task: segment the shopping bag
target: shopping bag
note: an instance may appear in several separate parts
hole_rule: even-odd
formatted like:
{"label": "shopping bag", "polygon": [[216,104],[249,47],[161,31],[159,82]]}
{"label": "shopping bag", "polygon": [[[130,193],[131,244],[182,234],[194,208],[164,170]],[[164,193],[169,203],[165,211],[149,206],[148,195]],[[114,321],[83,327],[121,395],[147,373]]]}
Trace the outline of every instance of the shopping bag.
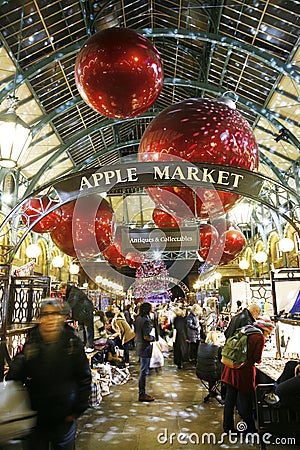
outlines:
{"label": "shopping bag", "polygon": [[124,356],[124,350],[119,348],[118,346],[115,346],[116,355],[120,358],[123,358]]}
{"label": "shopping bag", "polygon": [[91,407],[95,407],[99,406],[102,400],[101,389],[100,375],[98,371],[94,369],[93,368],[91,372],[92,376],[91,387],[91,391],[89,400],[89,404]]}
{"label": "shopping bag", "polygon": [[150,361],[150,368],[156,368],[163,367],[164,365],[164,358],[159,342],[155,341],[153,342],[152,343],[152,353]]}
{"label": "shopping bag", "polygon": [[167,341],[160,336],[159,337],[158,342],[160,346],[162,352],[164,356],[168,356],[167,355],[169,352],[169,347]]}
{"label": "shopping bag", "polygon": [[11,380],[0,382],[0,445],[12,439],[20,438],[29,434],[36,424],[36,412],[31,409],[29,395],[26,387],[17,381]]}
{"label": "shopping bag", "polygon": [[121,368],[114,366],[112,366],[112,384],[115,385],[120,385],[124,384],[131,379],[131,377],[129,369],[127,367]]}

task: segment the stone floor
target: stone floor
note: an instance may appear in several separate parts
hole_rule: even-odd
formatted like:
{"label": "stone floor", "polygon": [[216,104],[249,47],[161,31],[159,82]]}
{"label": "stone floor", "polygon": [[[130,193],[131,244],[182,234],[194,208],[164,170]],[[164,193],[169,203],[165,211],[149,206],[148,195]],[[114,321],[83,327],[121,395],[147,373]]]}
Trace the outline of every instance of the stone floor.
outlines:
{"label": "stone floor", "polygon": [[[174,449],[172,450],[201,448],[207,450],[212,450],[217,448],[230,449],[259,449],[260,445],[256,443],[251,445],[234,441],[222,436],[222,424],[223,406],[215,399],[206,405],[203,400],[207,392],[195,375],[195,368],[190,366],[181,370],[177,369],[172,362],[172,354],[165,361],[165,366],[157,372],[153,368],[147,380],[147,392],[155,397],[155,401],[151,403],[142,403],[137,401],[137,388],[139,369],[135,355],[132,350],[130,370],[132,379],[122,386],[111,386],[111,393],[103,398],[102,403],[97,408],[91,408],[79,419],[76,446],[76,450],[111,450],[116,449],[127,450]],[[279,445],[268,445],[267,449],[285,450],[300,449],[297,445],[289,446],[283,443]]]}

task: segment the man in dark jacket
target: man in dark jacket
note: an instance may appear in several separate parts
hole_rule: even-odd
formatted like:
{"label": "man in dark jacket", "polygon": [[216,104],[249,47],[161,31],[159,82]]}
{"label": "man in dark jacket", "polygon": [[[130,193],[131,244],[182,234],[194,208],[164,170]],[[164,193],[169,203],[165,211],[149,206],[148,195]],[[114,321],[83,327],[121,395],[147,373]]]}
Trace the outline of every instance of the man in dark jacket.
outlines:
{"label": "man in dark jacket", "polygon": [[53,450],[63,449],[68,450],[74,450],[76,426],[76,419],[88,408],[91,385],[91,373],[87,358],[83,349],[83,345],[70,326],[64,324],[64,312],[60,303],[50,298],[41,305],[39,324],[29,332],[22,351],[13,360],[9,371],[6,377],[7,380],[17,380],[25,383],[28,388],[32,409],[37,411],[37,425],[28,439],[28,450],[48,450],[50,442]]}
{"label": "man in dark jacket", "polygon": [[149,373],[149,369],[152,350],[151,342],[155,341],[155,337],[150,334],[153,326],[149,315],[152,307],[151,303],[146,302],[141,304],[139,309],[139,313],[135,320],[134,326],[136,335],[136,351],[140,361],[139,391],[139,401],[145,402],[149,402],[154,401],[154,397],[146,394],[146,378]]}
{"label": "man in dark jacket", "polygon": [[259,316],[261,311],[261,308],[256,303],[252,303],[248,308],[244,308],[241,312],[235,315],[231,320],[228,326],[224,332],[225,338],[227,339],[231,337],[235,334],[237,330],[247,325],[252,325]]}
{"label": "man in dark jacket", "polygon": [[79,329],[79,334],[86,347],[86,351],[89,352],[93,351],[94,347],[94,306],[92,302],[84,292],[76,286],[62,282],[58,288],[63,295],[65,300],[70,306],[72,313],[72,318],[76,321],[78,321]]}
{"label": "man in dark jacket", "polygon": [[199,319],[201,315],[201,308],[199,304],[195,303],[192,307],[186,318],[187,326],[187,335],[189,343],[189,358],[192,363],[196,365],[197,355],[197,351],[201,336],[201,325]]}

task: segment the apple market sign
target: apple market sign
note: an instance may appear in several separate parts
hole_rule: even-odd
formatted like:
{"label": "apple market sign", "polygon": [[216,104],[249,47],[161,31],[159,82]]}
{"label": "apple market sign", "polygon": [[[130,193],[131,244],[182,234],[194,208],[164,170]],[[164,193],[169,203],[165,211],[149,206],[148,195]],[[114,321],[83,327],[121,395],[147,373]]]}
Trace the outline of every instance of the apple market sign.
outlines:
{"label": "apple market sign", "polygon": [[197,163],[170,161],[155,163],[156,162],[139,163],[126,163],[119,165],[106,166],[95,171],[91,169],[74,175],[56,183],[54,187],[63,203],[80,196],[89,195],[93,193],[111,192],[115,190],[137,187],[136,188],[155,186],[177,186],[193,188],[199,188],[213,189],[235,193],[241,195],[248,196],[251,192],[251,197],[258,196],[263,184],[263,179],[253,172],[243,169],[230,166],[216,165],[209,163]]}

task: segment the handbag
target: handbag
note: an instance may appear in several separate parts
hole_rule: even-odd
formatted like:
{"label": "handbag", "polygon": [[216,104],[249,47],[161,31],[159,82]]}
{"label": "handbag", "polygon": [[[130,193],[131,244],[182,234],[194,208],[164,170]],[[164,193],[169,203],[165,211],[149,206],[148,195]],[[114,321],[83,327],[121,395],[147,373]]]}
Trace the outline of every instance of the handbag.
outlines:
{"label": "handbag", "polygon": [[20,438],[29,434],[36,424],[36,412],[31,409],[29,395],[26,387],[19,381],[8,380],[6,381],[0,382],[0,445],[12,439]]}

